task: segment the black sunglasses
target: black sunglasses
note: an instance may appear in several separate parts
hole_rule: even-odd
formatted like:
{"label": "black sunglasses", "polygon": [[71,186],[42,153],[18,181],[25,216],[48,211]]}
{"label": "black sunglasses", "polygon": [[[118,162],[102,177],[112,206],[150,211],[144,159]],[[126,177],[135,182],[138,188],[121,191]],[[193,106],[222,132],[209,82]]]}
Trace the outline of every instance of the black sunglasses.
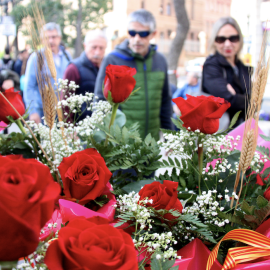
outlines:
{"label": "black sunglasses", "polygon": [[137,33],[140,37],[141,37],[143,38],[149,36],[151,32],[149,31],[141,31],[129,30],[128,32],[130,36],[135,37]]}
{"label": "black sunglasses", "polygon": [[226,37],[222,36],[218,36],[215,38],[215,42],[219,43],[220,44],[224,43],[227,39],[231,42],[234,43],[239,42],[240,38],[239,35],[232,35],[234,36]]}

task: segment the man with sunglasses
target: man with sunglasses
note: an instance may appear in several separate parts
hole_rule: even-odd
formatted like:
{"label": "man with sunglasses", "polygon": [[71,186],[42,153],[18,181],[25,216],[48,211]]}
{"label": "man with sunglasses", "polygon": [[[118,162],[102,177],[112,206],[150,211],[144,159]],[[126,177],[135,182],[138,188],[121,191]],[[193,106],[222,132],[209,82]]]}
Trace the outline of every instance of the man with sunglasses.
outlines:
{"label": "man with sunglasses", "polygon": [[128,18],[128,38],[115,48],[115,50],[106,57],[102,63],[100,68],[95,87],[95,95],[104,100],[102,89],[105,76],[105,72],[107,65],[124,65],[136,68],[137,72],[135,76],[136,82],[135,89],[141,86],[141,89],[137,92],[126,102],[120,105],[120,109],[126,114],[128,127],[137,121],[140,125],[140,134],[143,139],[150,133],[157,141],[159,138],[159,131],[160,127],[167,129],[172,129],[172,124],[170,118],[172,113],[171,102],[171,96],[169,88],[167,73],[167,64],[165,59],[157,50],[156,46],[150,44],[150,40],[156,35],[156,23],[152,14],[144,9],[140,9],[130,14]]}

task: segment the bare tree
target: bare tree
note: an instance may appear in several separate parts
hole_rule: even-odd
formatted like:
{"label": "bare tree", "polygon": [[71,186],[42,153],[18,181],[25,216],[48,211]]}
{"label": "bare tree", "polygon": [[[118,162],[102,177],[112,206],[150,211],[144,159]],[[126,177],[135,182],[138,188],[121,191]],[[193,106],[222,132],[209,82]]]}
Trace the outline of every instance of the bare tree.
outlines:
{"label": "bare tree", "polygon": [[[177,24],[176,35],[171,45],[170,52],[168,58],[168,62],[169,70],[176,70],[178,65],[178,61],[189,29],[189,21],[186,10],[185,5],[185,0],[174,0],[174,6],[177,20]],[[177,83],[176,75],[176,73],[169,74],[169,79],[170,83],[174,84],[175,86]]]}

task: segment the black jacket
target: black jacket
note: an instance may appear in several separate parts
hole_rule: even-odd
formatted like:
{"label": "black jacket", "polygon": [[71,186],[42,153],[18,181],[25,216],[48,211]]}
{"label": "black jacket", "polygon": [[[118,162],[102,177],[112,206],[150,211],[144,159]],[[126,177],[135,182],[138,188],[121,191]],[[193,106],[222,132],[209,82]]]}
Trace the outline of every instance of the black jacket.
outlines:
{"label": "black jacket", "polygon": [[[205,62],[203,68],[202,84],[202,88],[203,92],[210,94],[214,96],[223,98],[231,103],[231,106],[228,110],[229,115],[231,120],[235,113],[241,110],[242,112],[240,115],[239,120],[245,120],[245,109],[247,109],[248,99],[251,92],[251,82],[250,78],[253,70],[253,68],[245,66],[240,60],[236,60],[236,65],[239,71],[239,75],[237,76],[234,71],[232,67],[223,56],[217,53],[208,57]],[[229,84],[233,87],[236,92],[236,95],[232,95],[227,89],[227,84]]]}
{"label": "black jacket", "polygon": [[[92,62],[88,59],[84,51],[82,54],[71,62],[72,63],[76,66],[80,75],[80,86],[76,91],[76,95],[81,95],[79,94],[85,95],[86,92],[94,93],[95,84],[98,72],[98,67],[94,66]],[[91,117],[92,111],[87,111],[87,104],[83,103],[81,107],[81,109],[83,113],[82,114],[77,121],[83,120],[87,115]]]}

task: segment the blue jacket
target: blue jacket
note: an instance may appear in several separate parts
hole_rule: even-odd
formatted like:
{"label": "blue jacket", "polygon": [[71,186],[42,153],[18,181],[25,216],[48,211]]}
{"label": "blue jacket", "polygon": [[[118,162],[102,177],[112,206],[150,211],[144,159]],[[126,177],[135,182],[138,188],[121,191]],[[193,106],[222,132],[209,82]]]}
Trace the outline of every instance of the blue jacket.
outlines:
{"label": "blue jacket", "polygon": [[178,88],[173,95],[173,99],[179,97],[183,97],[181,98],[187,99],[187,94],[194,96],[198,95],[200,92],[200,85],[199,83],[196,85],[195,86],[189,85],[186,83],[182,88]]}
{"label": "blue jacket", "polygon": [[[33,53],[30,57],[27,63],[25,77],[25,78],[24,101],[27,109],[29,106],[29,114],[38,113],[40,117],[44,116],[41,97],[39,90],[36,76],[37,68],[37,57],[36,53]],[[66,56],[63,52],[63,50],[61,46],[59,53],[60,59],[60,64],[59,68],[56,64],[57,78],[57,80],[63,78],[64,72],[71,59],[70,53],[66,52],[69,58],[68,60]],[[52,77],[51,79],[51,83],[54,88],[54,81]],[[49,69],[46,62],[45,61],[46,68],[49,74]]]}

